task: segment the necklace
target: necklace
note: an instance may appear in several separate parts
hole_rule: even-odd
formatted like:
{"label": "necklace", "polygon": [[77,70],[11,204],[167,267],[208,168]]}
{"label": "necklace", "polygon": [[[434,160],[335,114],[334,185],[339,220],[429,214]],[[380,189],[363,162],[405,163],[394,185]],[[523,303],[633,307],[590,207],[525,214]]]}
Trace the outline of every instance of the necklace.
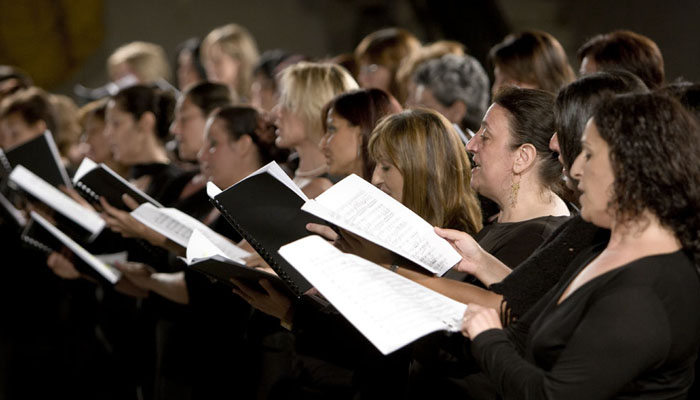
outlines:
{"label": "necklace", "polygon": [[296,170],[294,174],[296,178],[297,177],[300,178],[311,177],[315,177],[321,175],[326,171],[327,167],[326,165],[321,165],[321,166],[311,170],[301,172],[303,171]]}

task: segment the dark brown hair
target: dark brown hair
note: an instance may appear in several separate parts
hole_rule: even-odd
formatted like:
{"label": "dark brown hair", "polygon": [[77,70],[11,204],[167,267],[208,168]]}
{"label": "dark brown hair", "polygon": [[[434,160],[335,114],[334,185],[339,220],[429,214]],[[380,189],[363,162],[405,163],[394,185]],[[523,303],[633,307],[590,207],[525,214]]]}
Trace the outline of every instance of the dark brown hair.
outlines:
{"label": "dark brown hair", "polygon": [[386,28],[371,33],[365,37],[358,45],[355,50],[355,57],[358,63],[365,61],[371,64],[377,64],[386,67],[391,73],[390,92],[401,102],[405,101],[405,96],[396,79],[396,75],[399,67],[402,61],[419,50],[421,46],[420,41],[410,32],[404,29],[398,28]]}
{"label": "dark brown hair", "polygon": [[549,143],[555,131],[554,107],[555,99],[552,93],[538,89],[525,89],[513,87],[507,87],[498,92],[493,102],[508,110],[512,149],[516,149],[524,144],[532,144],[536,149],[539,166],[538,173],[542,184],[559,194],[563,192],[562,181],[562,167],[557,158],[557,154],[550,150]]}
{"label": "dark brown hair", "polygon": [[569,63],[566,55],[560,43],[551,35],[545,32],[534,30],[509,35],[501,42],[493,47],[489,53],[489,59],[494,67],[498,67],[506,75],[518,81],[530,84],[540,89],[555,93],[564,85],[574,80],[575,75]]}
{"label": "dark brown hair", "polygon": [[400,112],[402,109],[397,100],[392,96],[382,90],[373,88],[354,91],[342,94],[331,100],[323,109],[321,114],[323,130],[326,131],[327,127],[326,118],[331,110],[350,123],[351,125],[360,127],[362,140],[361,147],[361,153],[363,164],[363,178],[370,181],[375,165],[375,161],[368,155],[368,146],[369,138],[378,121],[384,116]]}
{"label": "dark brown hair", "polygon": [[196,84],[184,92],[183,96],[193,103],[196,107],[200,109],[206,118],[209,114],[217,108],[232,104],[233,100],[231,90],[226,86],[221,84],[210,82],[201,82],[203,83]]}
{"label": "dark brown hair", "polygon": [[120,90],[112,99],[119,108],[121,110],[132,115],[135,120],[139,120],[144,113],[151,112],[155,117],[156,124],[155,129],[156,136],[160,139],[165,140],[168,136],[170,132],[170,125],[173,119],[174,114],[175,100],[173,95],[169,92],[143,85],[136,85]]}
{"label": "dark brown hair", "polygon": [[5,98],[0,105],[0,118],[5,118],[12,114],[19,114],[27,124],[32,125],[40,121],[44,121],[46,127],[55,137],[57,125],[55,111],[50,101],[49,95],[43,90],[37,87],[32,87],[20,90]]}
{"label": "dark brown hair", "polygon": [[582,45],[578,51],[579,62],[585,57],[594,61],[600,71],[611,68],[627,70],[640,77],[650,89],[654,89],[662,85],[664,81],[664,63],[662,55],[656,43],[647,37],[627,30],[619,30],[595,36]]}
{"label": "dark brown hair", "polygon": [[211,114],[210,118],[219,118],[224,124],[226,132],[229,136],[230,140],[235,141],[245,135],[249,135],[258,150],[262,166],[272,161],[285,162],[289,154],[289,150],[278,148],[275,144],[276,135],[274,134],[275,128],[270,117],[257,111],[255,108],[247,106],[226,106],[216,110]]}
{"label": "dark brown hair", "polygon": [[555,111],[557,136],[559,143],[564,165],[568,170],[581,150],[581,136],[588,120],[603,99],[613,95],[631,92],[640,93],[648,91],[646,85],[636,75],[623,70],[611,71],[605,72],[599,72],[582,77],[561,89],[557,97]]}
{"label": "dark brown hair", "polygon": [[685,249],[693,255],[696,265],[700,262],[700,177],[700,128],[697,121],[674,99],[657,93],[621,95],[604,101],[595,113],[593,119],[602,139],[608,144],[614,177],[612,207],[617,220],[623,223],[640,218],[644,211],[649,211],[659,219],[660,223],[673,231]]}

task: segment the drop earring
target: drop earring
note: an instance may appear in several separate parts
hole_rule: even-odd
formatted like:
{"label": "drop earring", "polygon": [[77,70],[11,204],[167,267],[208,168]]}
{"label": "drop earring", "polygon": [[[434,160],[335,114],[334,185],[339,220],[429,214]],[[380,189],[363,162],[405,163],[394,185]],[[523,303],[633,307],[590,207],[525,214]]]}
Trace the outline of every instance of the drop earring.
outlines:
{"label": "drop earring", "polygon": [[515,175],[513,176],[517,177],[517,182],[513,181],[511,182],[510,199],[510,204],[511,208],[515,208],[517,204],[517,199],[520,186],[520,175]]}

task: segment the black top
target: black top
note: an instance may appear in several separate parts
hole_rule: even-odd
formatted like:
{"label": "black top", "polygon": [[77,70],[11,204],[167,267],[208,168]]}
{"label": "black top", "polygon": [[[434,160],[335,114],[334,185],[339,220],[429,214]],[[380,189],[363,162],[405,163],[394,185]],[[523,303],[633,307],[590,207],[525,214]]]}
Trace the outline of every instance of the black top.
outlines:
{"label": "black top", "polygon": [[[700,318],[696,312],[700,300],[700,278],[692,260],[684,253],[679,251],[668,254],[645,257],[599,276],[585,284],[557,306],[557,302],[576,274],[561,282],[548,294],[543,311],[530,328],[524,357],[520,355],[503,330],[493,329],[478,335],[472,343],[472,353],[504,398],[565,398],[569,399],[636,398],[672,399],[683,398],[692,380],[692,366],[700,344]],[[598,253],[592,249],[577,259],[580,271]]]}
{"label": "black top", "polygon": [[[569,218],[568,216],[546,216],[528,220],[509,223],[501,223],[495,222],[485,226],[474,238],[483,249],[512,269],[516,267],[533,253],[551,234],[557,228]],[[468,274],[451,269],[443,277],[466,282],[482,287],[482,283]]]}
{"label": "black top", "polygon": [[542,244],[539,248],[507,276],[503,281],[492,284],[488,289],[494,292],[503,295],[505,308],[509,319],[518,319],[523,315],[560,280],[566,268],[580,252],[596,244],[607,243],[609,236],[609,230],[597,227],[583,220],[580,215],[576,215],[559,226]]}
{"label": "black top", "polygon": [[515,268],[523,261],[549,237],[551,233],[569,218],[568,216],[546,216],[523,221],[508,223],[501,223],[495,222],[485,227],[474,237],[482,248],[511,268]]}

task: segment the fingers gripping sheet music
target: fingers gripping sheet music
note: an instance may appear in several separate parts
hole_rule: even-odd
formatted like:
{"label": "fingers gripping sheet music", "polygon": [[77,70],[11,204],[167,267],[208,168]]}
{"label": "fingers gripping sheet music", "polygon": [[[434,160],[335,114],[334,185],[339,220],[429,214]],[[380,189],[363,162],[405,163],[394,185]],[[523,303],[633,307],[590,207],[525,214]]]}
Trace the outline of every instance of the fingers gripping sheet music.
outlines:
{"label": "fingers gripping sheet music", "polygon": [[329,189],[314,200],[306,201],[302,209],[340,227],[365,238],[414,262],[432,272],[441,275],[460,261],[461,257],[445,240],[436,235],[431,225],[399,202],[356,175],[351,175]]}
{"label": "fingers gripping sheet music", "polygon": [[466,306],[366,260],[356,256],[343,253],[318,236],[310,236],[281,247],[279,253],[308,280],[371,342],[384,354],[388,354],[425,335],[438,330],[458,331]]}

